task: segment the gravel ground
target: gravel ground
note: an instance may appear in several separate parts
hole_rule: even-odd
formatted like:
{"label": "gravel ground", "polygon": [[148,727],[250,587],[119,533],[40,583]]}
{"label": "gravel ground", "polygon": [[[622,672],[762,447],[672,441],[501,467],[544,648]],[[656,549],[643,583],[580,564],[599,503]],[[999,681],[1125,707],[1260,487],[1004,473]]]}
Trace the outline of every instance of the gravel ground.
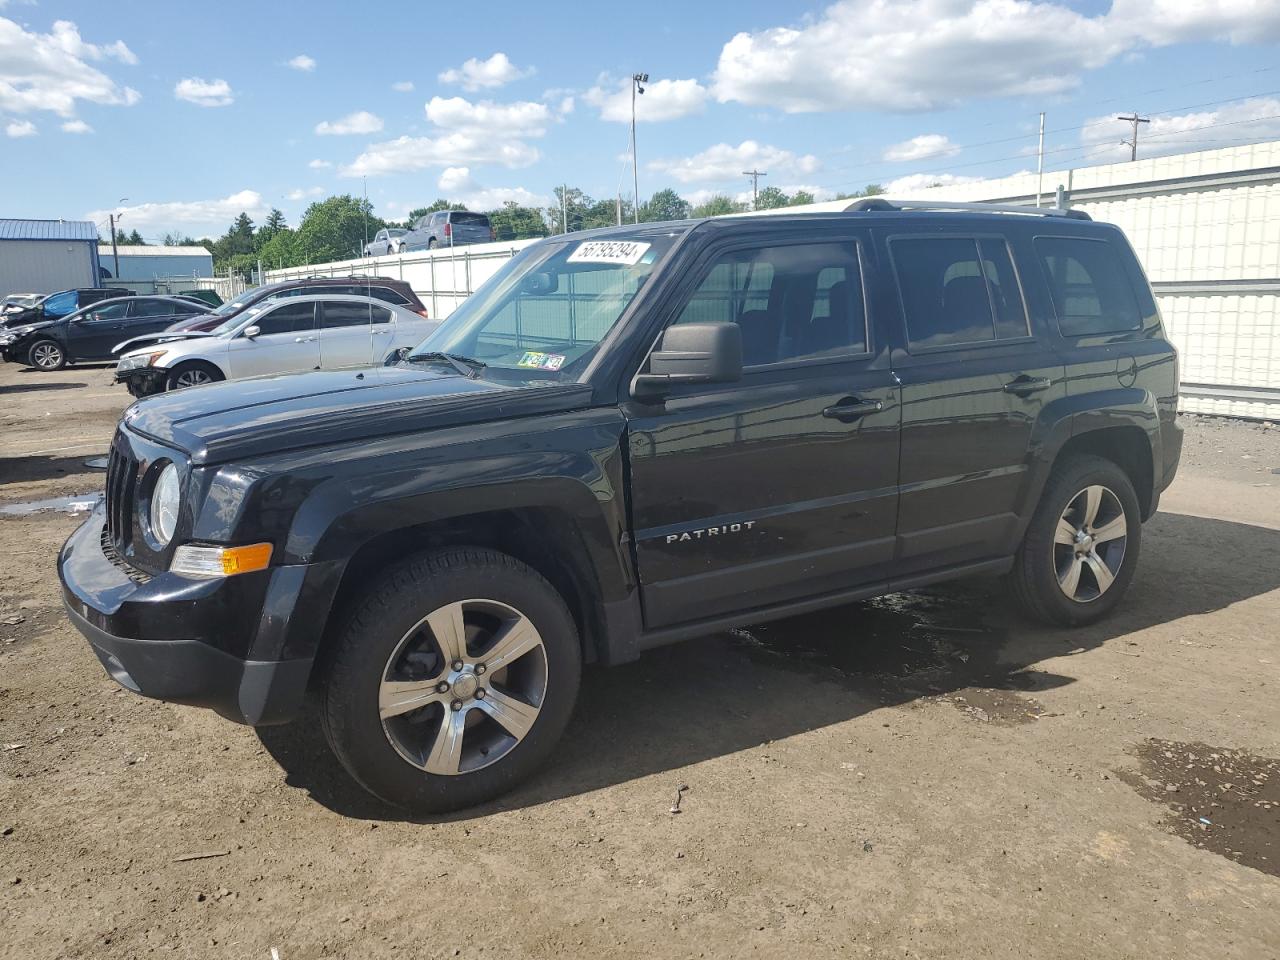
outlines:
{"label": "gravel ground", "polygon": [[0,365],[0,916],[0,957],[223,958],[420,957],[819,957],[1094,958],[1128,957],[1253,958],[1280,956],[1279,752],[1280,429],[1189,417],[1182,473],[1144,534],[1142,562],[1127,600],[1108,622],[1071,633],[1029,625],[1010,608],[997,582],[980,581],[892,597],[659,650],[624,668],[589,670],[570,734],[542,775],[500,803],[439,820],[408,823],[347,784],[310,721],[254,732],[205,712],[130,696],[110,681],[61,613],[52,558],[78,521],[69,508],[13,514],[15,504],[97,492],[103,476],[83,462],[102,453],[126,397],[101,367],[42,374]]}

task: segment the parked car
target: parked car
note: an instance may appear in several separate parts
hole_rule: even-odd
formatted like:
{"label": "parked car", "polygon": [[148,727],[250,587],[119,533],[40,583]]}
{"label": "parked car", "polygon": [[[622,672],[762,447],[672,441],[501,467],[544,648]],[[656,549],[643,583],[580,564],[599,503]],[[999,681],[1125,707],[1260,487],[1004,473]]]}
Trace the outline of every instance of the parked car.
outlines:
{"label": "parked car", "polygon": [[393,248],[393,242],[406,235],[409,231],[399,228],[388,228],[377,231],[373,240],[364,245],[363,252],[364,256],[380,256],[395,252]]}
{"label": "parked car", "polygon": [[114,379],[125,383],[133,396],[147,396],[154,393],[232,379],[381,364],[400,348],[413,346],[438,325],[403,307],[369,297],[326,293],[321,295],[273,298],[246,309],[215,330],[181,339],[169,339],[122,353]]}
{"label": "parked car", "polygon": [[251,725],[290,721],[313,691],[332,750],[358,783],[390,804],[422,813],[470,806],[506,791],[546,760],[571,716],[583,662],[625,663],[664,643],[971,575],[1006,575],[1011,595],[1035,618],[1073,628],[1100,620],[1121,601],[1138,564],[1143,522],[1153,515],[1179,464],[1178,361],[1137,258],[1120,230],[1071,211],[956,205],[946,210],[875,200],[832,214],[781,214],[629,226],[549,238],[520,251],[403,361],[392,367],[276,378],[144,400],[129,409],[112,440],[105,501],[63,548],[58,562],[69,615],[115,680],[148,696],[206,706]]}
{"label": "parked car", "polygon": [[183,298],[195,300],[200,302],[211,308],[215,308],[221,306],[224,302],[220,295],[214,290],[198,289],[189,290],[177,295]]}
{"label": "parked car", "polygon": [[4,316],[4,325],[10,328],[65,317],[82,309],[110,298],[133,296],[133,291],[123,288],[104,287],[100,288],[83,288],[56,292],[40,298],[34,303],[6,312]]}
{"label": "parked car", "polygon": [[18,313],[39,303],[43,296],[39,294],[19,294],[8,294],[0,302],[0,326],[5,318],[9,313]]}
{"label": "parked car", "polygon": [[193,318],[175,323],[170,331],[208,331],[216,328],[242,311],[267,299],[328,293],[347,295],[369,296],[396,306],[404,306],[424,319],[429,317],[425,306],[407,282],[384,277],[360,277],[351,276],[343,278],[315,277],[284,281],[251,288],[214,310],[208,317]]}
{"label": "parked car", "polygon": [[409,231],[402,236],[389,241],[389,252],[394,253],[447,246],[490,242],[496,239],[496,233],[487,215],[468,211],[450,210],[431,213],[423,216],[414,221]]}
{"label": "parked car", "polygon": [[123,338],[163,330],[176,320],[202,314],[207,308],[179,298],[165,296],[139,297],[129,296],[98,301],[65,317],[49,318],[0,330],[0,359],[21,362],[42,370],[57,370],[69,363],[112,360],[111,348]]}

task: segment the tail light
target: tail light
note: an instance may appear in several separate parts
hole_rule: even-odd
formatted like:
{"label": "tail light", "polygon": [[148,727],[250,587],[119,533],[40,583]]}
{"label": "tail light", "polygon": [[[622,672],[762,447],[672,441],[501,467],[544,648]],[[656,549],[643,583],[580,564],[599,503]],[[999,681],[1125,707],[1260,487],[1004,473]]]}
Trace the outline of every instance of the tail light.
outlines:
{"label": "tail light", "polygon": [[425,319],[429,319],[428,311],[424,308],[414,311],[418,315]]}
{"label": "tail light", "polygon": [[446,222],[444,228],[444,236],[447,238],[451,238],[452,232],[452,226],[450,222]]}

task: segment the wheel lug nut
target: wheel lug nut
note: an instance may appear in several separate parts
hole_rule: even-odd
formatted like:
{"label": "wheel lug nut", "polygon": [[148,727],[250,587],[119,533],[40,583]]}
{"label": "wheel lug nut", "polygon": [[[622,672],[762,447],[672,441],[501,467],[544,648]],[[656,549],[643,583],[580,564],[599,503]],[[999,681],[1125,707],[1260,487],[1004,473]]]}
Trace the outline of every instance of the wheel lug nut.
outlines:
{"label": "wheel lug nut", "polygon": [[449,689],[449,684],[443,681],[438,684],[436,688],[438,693],[446,693]]}
{"label": "wheel lug nut", "polygon": [[486,666],[482,663],[476,665],[475,670],[476,675],[483,675],[486,670]]}
{"label": "wheel lug nut", "polygon": [[451,665],[452,669],[456,672],[462,670],[464,665],[461,660],[454,660]]}
{"label": "wheel lug nut", "polygon": [[485,689],[481,687],[476,690],[475,697],[477,699],[484,699],[486,693]]}
{"label": "wheel lug nut", "polygon": [[455,712],[460,711],[463,705],[462,701],[458,700],[454,700],[451,705],[451,709]]}

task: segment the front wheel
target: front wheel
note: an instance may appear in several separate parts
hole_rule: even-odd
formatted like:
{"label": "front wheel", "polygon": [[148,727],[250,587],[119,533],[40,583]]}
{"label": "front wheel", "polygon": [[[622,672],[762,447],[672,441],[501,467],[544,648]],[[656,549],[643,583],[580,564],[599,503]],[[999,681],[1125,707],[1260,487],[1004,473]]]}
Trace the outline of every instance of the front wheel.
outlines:
{"label": "front wheel", "polygon": [[30,366],[42,371],[55,371],[65,367],[67,360],[66,353],[63,347],[55,341],[46,339],[38,341],[31,346],[28,356],[28,361]]}
{"label": "front wheel", "polygon": [[165,380],[165,389],[169,391],[204,385],[225,379],[224,375],[216,368],[209,364],[201,362],[190,362],[176,366],[167,376]]}
{"label": "front wheel", "polygon": [[568,723],[580,683],[581,657],[576,627],[561,597],[541,575],[510,556],[486,549],[452,549],[414,557],[385,571],[366,594],[355,601],[334,644],[322,689],[322,715],[327,741],[342,764],[361,785],[387,803],[415,813],[438,813],[475,805],[506,792],[537,769],[549,755]]}
{"label": "front wheel", "polygon": [[1074,458],[1055,470],[1037,507],[1017,555],[1011,577],[1014,594],[1025,610],[1039,620],[1069,626],[1089,624],[1107,615],[1121,599],[1135,572],[1142,532],[1140,507],[1129,477],[1116,463],[1093,455]]}

